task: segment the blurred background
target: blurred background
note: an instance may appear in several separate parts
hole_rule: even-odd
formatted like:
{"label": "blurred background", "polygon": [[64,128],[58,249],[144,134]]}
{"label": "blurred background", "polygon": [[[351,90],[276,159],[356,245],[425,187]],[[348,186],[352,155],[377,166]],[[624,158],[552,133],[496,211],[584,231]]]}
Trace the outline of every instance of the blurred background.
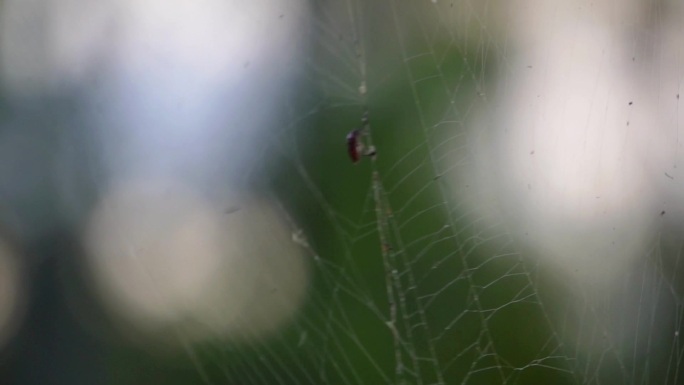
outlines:
{"label": "blurred background", "polygon": [[[684,155],[680,145],[680,87],[683,74],[684,6],[669,0],[588,1],[517,0],[513,1],[426,0],[350,1],[260,0],[240,4],[223,0],[102,0],[0,0],[0,384],[572,384],[681,384],[683,267],[684,179],[678,170]],[[351,162],[346,135],[361,128],[360,142],[377,149],[377,156]],[[362,128],[361,118],[367,111],[370,124]]]}

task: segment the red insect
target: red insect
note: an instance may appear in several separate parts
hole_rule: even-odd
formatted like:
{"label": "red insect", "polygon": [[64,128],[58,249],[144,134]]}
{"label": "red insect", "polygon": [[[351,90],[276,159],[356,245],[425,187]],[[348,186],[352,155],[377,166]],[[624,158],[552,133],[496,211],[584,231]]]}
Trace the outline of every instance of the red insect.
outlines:
{"label": "red insect", "polygon": [[363,149],[363,145],[360,140],[361,135],[360,130],[357,129],[352,131],[348,134],[346,139],[347,141],[347,147],[348,153],[353,163],[357,163],[360,159]]}
{"label": "red insect", "polygon": [[361,156],[370,156],[374,158],[376,154],[374,146],[365,147],[362,138],[365,132],[367,133],[369,129],[368,111],[365,111],[361,119],[362,127],[352,131],[346,136],[348,153],[353,163],[356,163],[360,160]]}

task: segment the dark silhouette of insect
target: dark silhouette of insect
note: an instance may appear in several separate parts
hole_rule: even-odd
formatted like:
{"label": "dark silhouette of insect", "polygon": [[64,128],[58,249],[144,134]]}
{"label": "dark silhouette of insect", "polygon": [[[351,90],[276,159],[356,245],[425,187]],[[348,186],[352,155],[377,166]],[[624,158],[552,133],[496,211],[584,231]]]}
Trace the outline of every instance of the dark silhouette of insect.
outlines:
{"label": "dark silhouette of insect", "polygon": [[349,156],[354,164],[358,163],[362,156],[368,156],[373,157],[377,154],[374,146],[370,146],[366,147],[363,142],[362,137],[368,134],[369,130],[369,122],[368,111],[365,111],[361,119],[362,127],[354,130],[347,134],[346,141],[347,139],[347,149]]}
{"label": "dark silhouette of insect", "polygon": [[350,157],[353,163],[357,163],[360,159],[363,149],[363,145],[360,140],[360,130],[356,129],[348,134],[346,139],[347,141],[347,150]]}

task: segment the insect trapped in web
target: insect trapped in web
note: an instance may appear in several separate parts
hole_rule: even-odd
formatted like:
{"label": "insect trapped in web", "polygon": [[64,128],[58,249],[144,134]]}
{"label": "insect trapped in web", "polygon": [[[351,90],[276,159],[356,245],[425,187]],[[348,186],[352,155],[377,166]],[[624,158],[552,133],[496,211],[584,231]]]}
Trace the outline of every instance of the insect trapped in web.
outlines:
{"label": "insect trapped in web", "polygon": [[348,133],[346,138],[347,144],[347,151],[353,163],[355,164],[359,162],[362,156],[369,156],[374,157],[376,153],[374,146],[366,146],[363,141],[365,134],[366,136],[369,129],[368,111],[363,114],[361,121],[362,123],[362,128],[355,129]]}

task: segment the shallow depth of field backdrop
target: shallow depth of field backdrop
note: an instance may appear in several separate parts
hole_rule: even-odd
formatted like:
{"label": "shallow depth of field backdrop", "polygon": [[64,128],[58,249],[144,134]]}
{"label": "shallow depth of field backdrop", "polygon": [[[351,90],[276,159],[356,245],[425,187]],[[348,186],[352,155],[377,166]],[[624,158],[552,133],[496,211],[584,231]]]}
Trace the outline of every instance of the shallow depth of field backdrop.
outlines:
{"label": "shallow depth of field backdrop", "polygon": [[[684,76],[684,6],[677,1],[433,0],[320,1],[136,0],[0,0],[0,275],[0,383],[13,384],[682,384],[684,293],[684,157],[680,90]],[[352,164],[346,135],[357,128],[365,150],[374,145],[377,155]]]}

